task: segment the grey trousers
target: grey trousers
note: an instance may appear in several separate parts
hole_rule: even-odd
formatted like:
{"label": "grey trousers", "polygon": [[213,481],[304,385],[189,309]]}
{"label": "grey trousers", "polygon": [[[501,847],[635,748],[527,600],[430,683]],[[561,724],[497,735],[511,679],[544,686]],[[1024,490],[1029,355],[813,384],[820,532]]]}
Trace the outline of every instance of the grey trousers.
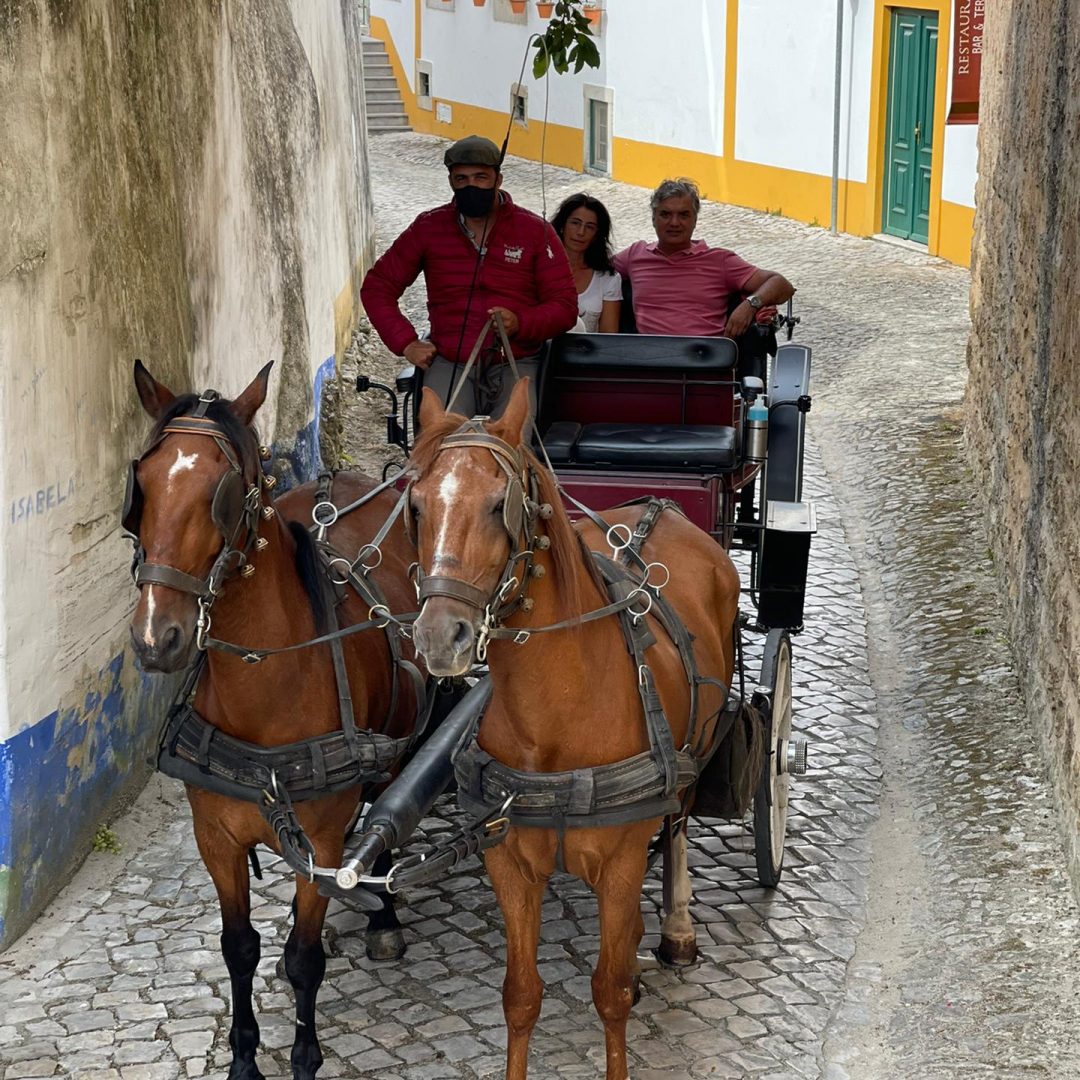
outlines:
{"label": "grey trousers", "polygon": [[[452,411],[471,417],[475,415],[500,416],[505,409],[515,384],[514,376],[509,364],[505,362],[492,363],[483,368],[477,363],[462,384],[461,376],[466,365],[453,363],[440,356],[436,356],[424,374],[423,385],[434,390],[445,404],[451,393],[451,384],[456,392]],[[539,357],[534,356],[516,360],[519,375],[530,378],[529,391],[531,413],[535,416],[536,400],[536,378],[539,366]]]}

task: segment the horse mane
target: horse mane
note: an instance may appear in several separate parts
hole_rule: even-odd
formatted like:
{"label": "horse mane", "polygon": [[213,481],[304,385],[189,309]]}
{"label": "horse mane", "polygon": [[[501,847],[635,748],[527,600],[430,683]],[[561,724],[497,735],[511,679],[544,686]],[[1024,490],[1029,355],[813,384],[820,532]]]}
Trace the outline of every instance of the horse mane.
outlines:
{"label": "horse mane", "polygon": [[[552,506],[553,514],[543,525],[551,543],[550,549],[555,578],[562,595],[573,611],[581,611],[580,581],[571,568],[582,563],[602,598],[607,596],[606,588],[589,549],[565,512],[555,478],[527,446],[521,446],[525,459],[537,480],[539,500]],[[458,430],[468,419],[456,413],[446,413],[428,425],[419,435],[406,469],[420,477],[431,467],[445,437]]]}
{"label": "horse mane", "polygon": [[309,602],[314,617],[316,635],[321,636],[330,630],[330,607],[327,591],[324,587],[324,570],[319,560],[314,540],[306,527],[295,521],[288,521],[287,526],[296,544],[296,568]]}
{"label": "horse mane", "polygon": [[[287,526],[296,544],[295,565],[313,614],[318,635],[326,633],[329,627],[329,610],[327,597],[322,586],[322,571],[312,538],[303,525],[290,521]],[[237,454],[245,477],[249,482],[261,473],[258,433],[254,425],[246,426],[240,421],[230,407],[230,400],[218,399],[208,405],[205,415],[219,426]],[[199,395],[191,393],[176,396],[157,418],[146,440],[145,449],[152,447],[162,436],[165,428],[176,418],[187,415],[194,410],[199,401]]]}

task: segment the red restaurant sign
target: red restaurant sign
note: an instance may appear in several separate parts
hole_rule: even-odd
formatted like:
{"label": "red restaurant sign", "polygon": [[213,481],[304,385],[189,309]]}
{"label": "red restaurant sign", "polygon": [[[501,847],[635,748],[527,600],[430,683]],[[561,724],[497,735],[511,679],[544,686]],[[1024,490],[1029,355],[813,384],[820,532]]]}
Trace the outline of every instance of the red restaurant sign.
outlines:
{"label": "red restaurant sign", "polygon": [[954,0],[952,93],[951,106],[945,122],[952,124],[978,124],[979,91],[984,35],[984,12],[986,0]]}

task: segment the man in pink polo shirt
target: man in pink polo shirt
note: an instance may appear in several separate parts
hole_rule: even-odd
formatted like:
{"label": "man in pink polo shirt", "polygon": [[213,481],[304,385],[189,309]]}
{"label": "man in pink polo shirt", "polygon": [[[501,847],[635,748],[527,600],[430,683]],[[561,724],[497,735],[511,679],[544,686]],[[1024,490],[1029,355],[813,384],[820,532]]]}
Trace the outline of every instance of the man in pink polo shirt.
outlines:
{"label": "man in pink polo shirt", "polygon": [[[658,239],[654,242],[638,241],[614,256],[615,270],[631,282],[633,309],[638,331],[642,334],[740,337],[763,309],[785,303],[796,291],[782,275],[755,267],[728,249],[710,247],[705,241],[693,238],[700,206],[700,196],[695,182],[685,179],[663,181],[651,197],[653,223]],[[729,315],[732,303],[739,297],[743,298]]]}

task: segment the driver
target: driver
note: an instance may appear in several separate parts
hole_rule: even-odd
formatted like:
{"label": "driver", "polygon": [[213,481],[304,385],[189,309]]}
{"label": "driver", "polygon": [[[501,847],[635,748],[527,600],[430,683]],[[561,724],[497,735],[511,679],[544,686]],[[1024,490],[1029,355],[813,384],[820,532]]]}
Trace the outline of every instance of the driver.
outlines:
{"label": "driver", "polygon": [[[493,141],[471,135],[449,146],[444,157],[454,198],[449,203],[419,215],[369,270],[361,289],[361,301],[373,326],[389,349],[426,372],[424,382],[446,402],[462,376],[464,366],[486,320],[496,312],[501,315],[521,376],[530,375],[533,388],[543,341],[572,329],[577,319],[577,292],[565,252],[554,230],[543,218],[514,204],[502,187],[501,156]],[[455,412],[499,416],[508,401],[515,380],[492,332],[454,401]],[[400,297],[422,271],[425,279],[430,323],[430,339],[423,339],[399,308]]]}
{"label": "driver", "polygon": [[745,333],[756,318],[767,319],[771,313],[762,311],[787,301],[796,290],[782,275],[753,266],[728,249],[711,247],[704,240],[693,238],[700,206],[700,195],[695,181],[684,178],[663,181],[651,196],[652,219],[657,238],[655,242],[638,241],[617,254],[613,260],[615,268],[631,284],[633,311],[639,333],[660,335],[725,336],[736,338]]}

